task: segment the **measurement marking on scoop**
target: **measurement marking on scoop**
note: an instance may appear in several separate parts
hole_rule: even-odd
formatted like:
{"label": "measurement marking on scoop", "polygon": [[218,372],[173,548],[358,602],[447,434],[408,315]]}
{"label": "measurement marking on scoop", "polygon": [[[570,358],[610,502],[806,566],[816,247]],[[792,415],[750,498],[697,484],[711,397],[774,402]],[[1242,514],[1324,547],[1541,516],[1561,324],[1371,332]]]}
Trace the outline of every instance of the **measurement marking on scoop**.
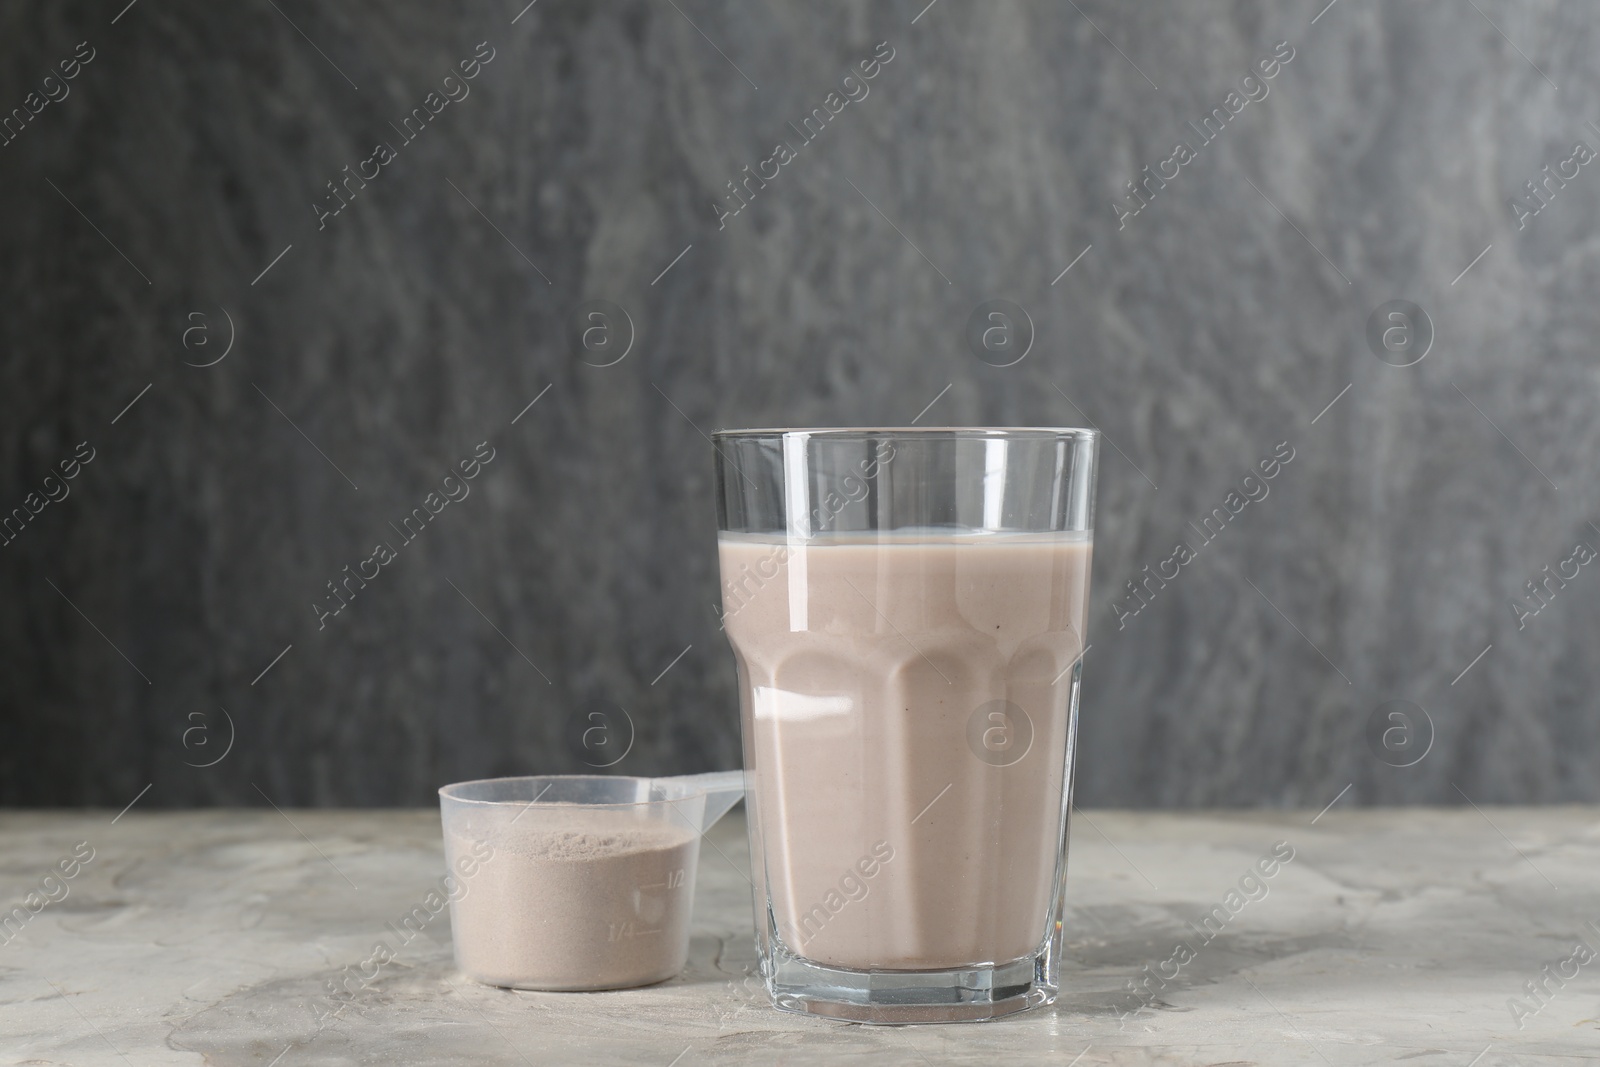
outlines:
{"label": "measurement marking on scoop", "polygon": [[680,868],[669,873],[665,881],[660,883],[653,883],[639,886],[640,890],[663,889],[670,890],[684,887],[685,881],[685,870]]}
{"label": "measurement marking on scoop", "polygon": [[615,942],[622,940],[632,940],[637,938],[662,933],[662,928],[643,930],[636,928],[631,920],[620,923],[608,923],[608,941]]}

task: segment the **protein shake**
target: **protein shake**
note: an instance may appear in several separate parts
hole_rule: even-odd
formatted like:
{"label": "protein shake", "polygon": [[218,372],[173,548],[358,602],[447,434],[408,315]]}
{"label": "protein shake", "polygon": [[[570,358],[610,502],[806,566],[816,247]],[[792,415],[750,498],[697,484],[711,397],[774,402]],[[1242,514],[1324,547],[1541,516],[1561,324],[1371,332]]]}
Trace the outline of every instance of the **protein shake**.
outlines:
{"label": "protein shake", "polygon": [[790,953],[827,966],[866,970],[934,970],[1012,961],[1038,952],[1048,921],[1063,830],[1071,696],[1077,681],[1087,603],[1091,544],[1087,533],[969,534],[895,530],[881,535],[841,534],[788,543],[782,536],[722,533],[719,543],[726,627],[739,669],[749,802],[760,815],[754,867],[770,899],[771,925]]}

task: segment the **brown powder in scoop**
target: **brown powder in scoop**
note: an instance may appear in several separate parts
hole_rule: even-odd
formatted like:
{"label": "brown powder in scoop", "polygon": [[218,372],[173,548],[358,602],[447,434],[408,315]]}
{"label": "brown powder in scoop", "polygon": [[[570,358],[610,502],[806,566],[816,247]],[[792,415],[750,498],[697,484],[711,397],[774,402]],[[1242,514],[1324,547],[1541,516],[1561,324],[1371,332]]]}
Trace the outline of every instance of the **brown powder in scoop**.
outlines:
{"label": "brown powder in scoop", "polygon": [[[450,907],[457,966],[468,976],[487,984],[545,990],[594,990],[651,984],[675,976],[685,964],[699,837],[690,828],[637,819],[631,813],[573,805],[540,805],[487,837],[493,853],[465,883],[466,893]],[[477,838],[447,835],[447,859],[469,854]]]}

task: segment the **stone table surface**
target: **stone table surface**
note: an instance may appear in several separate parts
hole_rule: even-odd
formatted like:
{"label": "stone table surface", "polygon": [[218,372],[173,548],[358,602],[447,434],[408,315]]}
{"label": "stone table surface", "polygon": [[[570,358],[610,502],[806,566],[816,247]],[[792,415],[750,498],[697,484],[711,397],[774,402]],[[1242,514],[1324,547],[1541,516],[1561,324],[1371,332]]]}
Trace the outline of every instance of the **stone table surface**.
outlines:
{"label": "stone table surface", "polygon": [[[1079,813],[1070,863],[1070,939],[1058,1005],[978,1026],[866,1027],[781,1014],[769,1008],[755,978],[743,819],[736,812],[712,831],[702,855],[689,966],[675,980],[644,990],[577,994],[514,993],[469,983],[452,968],[447,915],[439,915],[324,1026],[316,1021],[329,981],[363,960],[443,874],[437,813],[429,811],[248,811],[0,814],[0,902],[24,910],[0,938],[0,1064],[560,1064],[844,1063],[1121,1064],[1364,1064],[1402,1061],[1456,1067],[1600,1061],[1600,961],[1580,963],[1599,941],[1600,808],[1466,808],[1326,812]],[[1249,898],[1228,894],[1281,841],[1294,857]],[[1190,924],[1220,905],[1227,920],[1208,944]],[[1177,976],[1130,992],[1146,969]],[[1181,941],[1194,953],[1180,968],[1169,963]]]}

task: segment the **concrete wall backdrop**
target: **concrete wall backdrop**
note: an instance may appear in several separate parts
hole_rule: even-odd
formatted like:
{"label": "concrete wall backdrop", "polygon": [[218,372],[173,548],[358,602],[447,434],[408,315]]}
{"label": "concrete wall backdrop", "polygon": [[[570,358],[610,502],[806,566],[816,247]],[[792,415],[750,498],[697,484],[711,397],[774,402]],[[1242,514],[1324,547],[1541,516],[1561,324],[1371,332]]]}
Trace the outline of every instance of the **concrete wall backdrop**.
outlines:
{"label": "concrete wall backdrop", "polygon": [[[44,804],[185,804],[427,804],[441,782],[496,773],[580,771],[633,743],[616,771],[663,774],[735,765],[739,753],[731,657],[716,627],[710,448],[703,432],[734,425],[1097,423],[1105,432],[1078,800],[1091,805],[1295,805],[1599,800],[1600,571],[1577,545],[1600,546],[1596,351],[1600,121],[1599,16],[1584,3],[1317,1],[1168,4],[651,2],[99,3],[8,5],[0,15],[0,108],[13,117],[0,157],[0,509],[39,507],[0,550],[0,802]],[[1016,363],[968,343],[969,317],[992,299],[1014,303]],[[409,544],[391,528],[477,455],[477,476]],[[383,540],[399,550],[336,616],[327,589]],[[1196,555],[1142,602],[1123,583],[1161,568],[1181,539]],[[773,176],[736,215],[728,187],[749,166]],[[1293,455],[1270,482],[1240,482],[1281,446]],[[1209,544],[1195,527],[1216,508],[1238,512]],[[821,107],[829,121],[807,142],[801,121]],[[842,82],[877,51],[875,78]]]}

